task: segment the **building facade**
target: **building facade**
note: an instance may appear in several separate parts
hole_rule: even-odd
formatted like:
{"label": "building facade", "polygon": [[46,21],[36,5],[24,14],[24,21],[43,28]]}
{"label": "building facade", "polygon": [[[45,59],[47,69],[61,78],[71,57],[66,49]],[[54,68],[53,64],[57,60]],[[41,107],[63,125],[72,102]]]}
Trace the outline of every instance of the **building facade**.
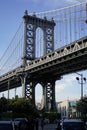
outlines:
{"label": "building facade", "polygon": [[57,103],[57,107],[58,113],[61,113],[61,118],[75,118],[79,115],[78,114],[76,110],[77,100],[67,100]]}

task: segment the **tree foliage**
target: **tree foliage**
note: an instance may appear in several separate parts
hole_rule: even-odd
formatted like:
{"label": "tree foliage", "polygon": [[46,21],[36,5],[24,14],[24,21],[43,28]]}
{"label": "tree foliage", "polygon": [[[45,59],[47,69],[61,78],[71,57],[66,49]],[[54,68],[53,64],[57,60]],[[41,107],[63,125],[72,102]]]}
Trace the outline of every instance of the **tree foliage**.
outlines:
{"label": "tree foliage", "polygon": [[7,111],[8,107],[8,100],[4,97],[3,96],[0,100],[0,113]]}
{"label": "tree foliage", "polygon": [[83,116],[86,116],[87,114],[87,97],[84,97],[84,98],[78,101],[77,106],[77,111],[82,113]]}
{"label": "tree foliage", "polygon": [[15,116],[37,116],[38,114],[38,113],[34,106],[30,104],[32,103],[28,102],[30,101],[25,98],[15,98],[17,99],[12,99],[9,105],[9,109],[12,110]]}
{"label": "tree foliage", "polygon": [[6,114],[9,115],[6,113],[10,112],[11,115],[12,113],[12,118],[19,117],[34,117],[38,116],[38,112],[33,105],[30,104],[32,103],[28,102],[30,101],[25,98],[20,98],[16,97],[12,99],[9,100],[3,97],[3,98],[0,99],[0,112],[2,116],[4,112],[5,114],[6,112],[5,116]]}

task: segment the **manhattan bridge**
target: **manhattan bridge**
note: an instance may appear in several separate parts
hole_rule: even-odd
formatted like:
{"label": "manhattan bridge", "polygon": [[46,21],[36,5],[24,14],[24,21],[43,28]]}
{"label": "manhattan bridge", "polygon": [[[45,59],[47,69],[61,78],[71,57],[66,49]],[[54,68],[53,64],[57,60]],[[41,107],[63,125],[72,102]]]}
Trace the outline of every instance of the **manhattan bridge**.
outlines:
{"label": "manhattan bridge", "polygon": [[17,31],[11,41],[9,45],[3,54],[0,59],[0,92],[2,92],[10,89],[15,88],[22,86],[22,97],[25,97],[30,100],[30,101],[34,106],[35,104],[35,87],[38,83],[42,85],[43,91],[43,107],[45,110],[49,110],[49,105],[50,103],[51,110],[56,110],[55,97],[55,84],[56,80],[60,80],[63,75],[87,69],[87,6],[86,2],[83,2],[78,4],[69,6],[63,8],[42,12],[29,14],[28,11],[25,11],[23,18],[21,22]]}

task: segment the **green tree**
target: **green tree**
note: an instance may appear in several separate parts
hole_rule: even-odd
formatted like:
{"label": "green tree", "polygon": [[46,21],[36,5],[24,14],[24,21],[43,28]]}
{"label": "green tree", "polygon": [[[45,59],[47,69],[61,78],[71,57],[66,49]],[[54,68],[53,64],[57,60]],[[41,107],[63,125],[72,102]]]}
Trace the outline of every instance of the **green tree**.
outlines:
{"label": "green tree", "polygon": [[0,113],[6,112],[8,108],[8,102],[9,102],[5,97],[1,97],[0,100]]}
{"label": "green tree", "polygon": [[18,116],[23,117],[28,116],[26,117],[30,116],[28,117],[33,116],[38,116],[38,113],[34,106],[30,104],[32,103],[28,102],[30,101],[25,98],[14,98],[16,99],[12,99],[9,104],[9,111],[10,109],[13,113],[13,117],[20,117]]}
{"label": "green tree", "polygon": [[78,101],[77,103],[77,107],[76,108],[78,112],[80,112],[83,117],[86,117],[87,113],[87,97],[84,97],[84,98]]}

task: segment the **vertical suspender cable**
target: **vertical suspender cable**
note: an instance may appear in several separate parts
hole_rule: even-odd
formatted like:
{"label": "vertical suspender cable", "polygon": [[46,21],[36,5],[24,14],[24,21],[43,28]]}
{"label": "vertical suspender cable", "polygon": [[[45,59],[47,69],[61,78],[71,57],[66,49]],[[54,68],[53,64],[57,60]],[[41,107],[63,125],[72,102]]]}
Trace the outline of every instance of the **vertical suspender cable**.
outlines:
{"label": "vertical suspender cable", "polygon": [[[83,12],[82,8],[82,4],[81,3],[81,8],[80,15],[81,19],[80,17],[81,26],[81,30],[80,33],[81,31],[80,37],[83,37],[83,23],[82,25],[83,21],[83,17],[82,19],[83,15],[82,17],[82,10]],[[79,28],[79,27],[78,26],[78,28]]]}
{"label": "vertical suspender cable", "polygon": [[76,27],[76,21],[77,23],[76,18],[76,6],[75,8],[75,12],[74,15],[75,13],[74,18],[74,34],[75,42],[77,40],[77,36]]}
{"label": "vertical suspender cable", "polygon": [[85,21],[87,25],[87,2],[86,4],[86,20]]}
{"label": "vertical suspender cable", "polygon": [[[61,25],[61,17],[60,19],[60,44],[61,42],[61,28],[62,30]],[[60,15],[61,16],[61,12]]]}
{"label": "vertical suspender cable", "polygon": [[72,41],[72,29],[71,24],[72,26],[71,21],[72,23],[71,18],[71,7],[70,9],[70,44]]}
{"label": "vertical suspender cable", "polygon": [[66,11],[65,13],[65,33],[66,45],[67,43],[67,20]]}

